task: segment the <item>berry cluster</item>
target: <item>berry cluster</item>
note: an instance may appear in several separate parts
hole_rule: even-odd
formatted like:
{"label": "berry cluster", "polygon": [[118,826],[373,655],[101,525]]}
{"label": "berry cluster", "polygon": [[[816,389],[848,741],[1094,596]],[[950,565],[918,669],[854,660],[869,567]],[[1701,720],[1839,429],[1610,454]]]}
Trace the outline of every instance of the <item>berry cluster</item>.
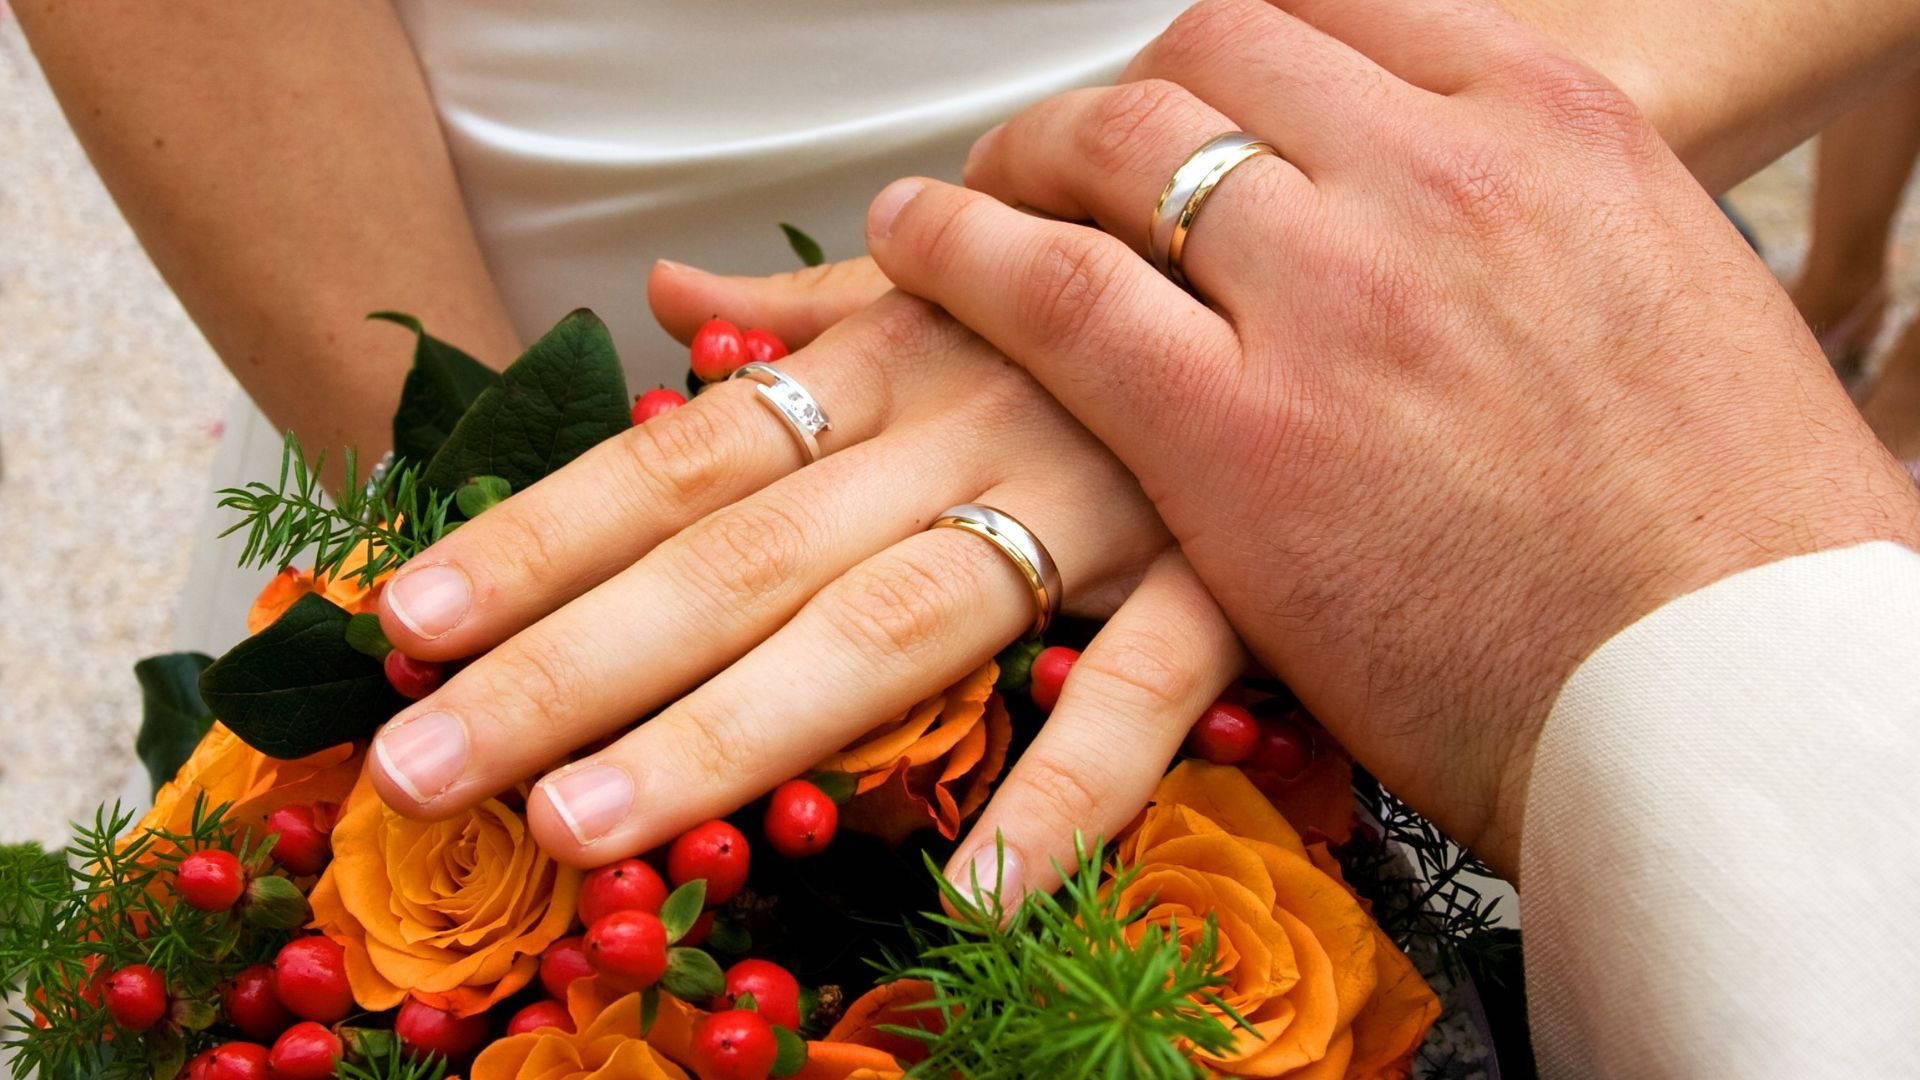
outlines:
{"label": "berry cluster", "polygon": [[[692,339],[689,352],[690,367],[693,380],[690,389],[724,380],[740,367],[748,363],[768,363],[788,355],[787,345],[769,330],[754,328],[743,331],[733,323],[715,317],[702,325]],[[631,422],[637,425],[686,404],[688,397],[675,390],[663,386],[651,389],[637,396],[632,407]]]}

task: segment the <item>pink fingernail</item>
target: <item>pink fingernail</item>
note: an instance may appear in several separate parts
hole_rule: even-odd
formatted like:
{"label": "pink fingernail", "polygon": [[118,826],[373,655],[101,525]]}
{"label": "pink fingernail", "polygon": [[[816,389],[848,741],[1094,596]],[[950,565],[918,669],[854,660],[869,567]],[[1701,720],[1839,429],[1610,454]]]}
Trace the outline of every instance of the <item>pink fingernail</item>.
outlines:
{"label": "pink fingernail", "polygon": [[431,712],[387,725],[374,740],[373,752],[382,771],[417,802],[424,803],[438,796],[465,772],[468,755],[467,737],[463,725],[456,717],[444,712]]}
{"label": "pink fingernail", "polygon": [[586,765],[572,770],[564,770],[548,778],[541,786],[554,809],[580,844],[590,844],[605,835],[629,814],[633,801],[634,785],[625,769],[610,765]]}
{"label": "pink fingernail", "polygon": [[870,207],[869,216],[869,230],[872,235],[882,238],[890,236],[893,223],[902,209],[925,189],[925,183],[915,179],[902,179],[891,184],[876,197]]}
{"label": "pink fingernail", "polygon": [[451,564],[435,564],[399,573],[388,585],[385,593],[388,606],[396,618],[409,629],[423,638],[432,639],[447,633],[463,620],[470,605],[471,590],[466,574]]}
{"label": "pink fingernail", "polygon": [[1023,874],[1019,857],[1011,849],[988,844],[967,861],[949,867],[948,880],[961,894],[988,910],[992,910],[996,893],[1001,912],[1010,912],[1018,906],[1023,895]]}

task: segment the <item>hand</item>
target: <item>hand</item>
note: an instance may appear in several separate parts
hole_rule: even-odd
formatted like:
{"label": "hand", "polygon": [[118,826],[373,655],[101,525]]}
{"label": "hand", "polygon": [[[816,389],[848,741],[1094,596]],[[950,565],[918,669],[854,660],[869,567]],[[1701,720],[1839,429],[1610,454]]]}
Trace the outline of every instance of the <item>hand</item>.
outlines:
{"label": "hand", "polygon": [[[1195,567],[1252,649],[1379,778],[1511,874],[1534,739],[1565,678],[1603,640],[1669,599],[1758,563],[1871,539],[1920,539],[1920,502],[1910,481],[1874,443],[1774,279],[1619,91],[1482,0],[1403,7],[1389,20],[1371,3],[1207,0],[1142,52],[1119,87],[1071,92],[1036,105],[979,141],[967,165],[969,191],[923,180],[898,181],[874,201],[868,240],[880,269],[903,289],[934,300],[1027,367],[1137,474]],[[1184,267],[1204,304],[1142,262],[1149,212],[1175,167],[1215,134],[1245,129],[1281,148],[1235,168],[1207,200],[1186,242]],[[1066,220],[1029,217],[996,198]]]}
{"label": "hand", "polygon": [[1043,539],[1062,569],[1069,612],[1113,617],[1078,665],[1084,670],[959,851],[956,874],[1000,828],[1018,860],[1011,886],[1048,884],[1051,860],[1071,858],[1074,828],[1112,834],[1139,809],[1193,720],[1242,666],[1238,644],[1128,473],[1019,369],[927,303],[892,293],[835,323],[885,284],[869,271],[814,272],[805,279],[864,284],[836,295],[729,281],[669,265],[651,283],[665,322],[686,332],[716,310],[773,328],[797,343],[830,326],[779,364],[818,398],[833,420],[819,461],[806,467],[788,432],[745,383],[725,383],[605,444],[484,514],[407,564],[383,591],[382,627],[405,653],[437,660],[484,654],[376,737],[372,776],[384,799],[405,814],[448,815],[610,736],[615,741],[534,786],[528,818],[543,846],[567,862],[593,866],[661,844],[698,821],[734,810],[979,666],[1031,623],[1034,599],[1010,562],[982,538],[927,526],[947,506],[977,499],[1010,511]]}

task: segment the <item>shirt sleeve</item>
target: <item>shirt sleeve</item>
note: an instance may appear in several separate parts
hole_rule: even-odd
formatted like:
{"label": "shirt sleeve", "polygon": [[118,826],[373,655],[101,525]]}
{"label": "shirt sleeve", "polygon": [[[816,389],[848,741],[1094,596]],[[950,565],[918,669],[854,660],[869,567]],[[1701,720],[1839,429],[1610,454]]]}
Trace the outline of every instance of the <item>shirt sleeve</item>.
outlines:
{"label": "shirt sleeve", "polygon": [[1531,1031],[1542,1075],[1549,1077],[1721,1077],[1768,1078],[1912,1076],[1920,1061],[1920,554],[1889,542],[1792,557],[1749,570],[1666,604],[1601,646],[1569,679],[1543,729],[1527,794],[1520,881]]}

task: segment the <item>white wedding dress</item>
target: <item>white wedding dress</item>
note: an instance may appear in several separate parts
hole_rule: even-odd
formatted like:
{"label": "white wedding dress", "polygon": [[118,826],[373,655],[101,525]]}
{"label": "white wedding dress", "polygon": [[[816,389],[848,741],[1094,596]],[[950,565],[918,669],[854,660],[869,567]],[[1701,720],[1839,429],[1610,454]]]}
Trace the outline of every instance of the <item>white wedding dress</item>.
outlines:
{"label": "white wedding dress", "polygon": [[[655,327],[643,295],[647,270],[660,257],[734,273],[774,272],[798,265],[776,225],[791,221],[821,241],[830,259],[860,255],[866,203],[889,180],[912,173],[955,179],[972,138],[1026,104],[1070,87],[1107,82],[1184,7],[1187,0],[808,0],[802,4],[738,0],[573,0],[529,6],[516,0],[399,0],[397,6],[426,73],[479,239],[520,334],[529,342],[573,307],[590,306],[610,324],[633,386],[681,382],[686,353]],[[243,637],[245,611],[267,574],[236,569],[237,545],[207,539],[196,549],[180,612],[181,646],[217,655]],[[275,474],[281,437],[244,399],[231,411],[210,490]],[[208,538],[226,524],[214,513],[203,532]]]}

